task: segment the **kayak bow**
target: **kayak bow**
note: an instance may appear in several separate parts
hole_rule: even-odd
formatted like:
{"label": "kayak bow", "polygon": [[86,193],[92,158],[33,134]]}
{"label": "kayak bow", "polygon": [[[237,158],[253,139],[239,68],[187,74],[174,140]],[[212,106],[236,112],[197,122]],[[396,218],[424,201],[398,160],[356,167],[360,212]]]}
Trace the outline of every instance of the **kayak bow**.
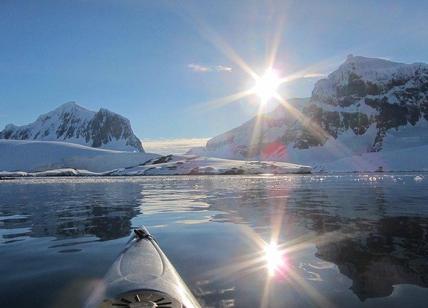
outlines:
{"label": "kayak bow", "polygon": [[134,230],[134,234],[124,251],[121,253],[108,272],[100,286],[96,289],[87,303],[86,307],[100,307],[105,308],[109,307],[150,308],[200,308],[199,304],[174,268],[153,237],[145,227]]}

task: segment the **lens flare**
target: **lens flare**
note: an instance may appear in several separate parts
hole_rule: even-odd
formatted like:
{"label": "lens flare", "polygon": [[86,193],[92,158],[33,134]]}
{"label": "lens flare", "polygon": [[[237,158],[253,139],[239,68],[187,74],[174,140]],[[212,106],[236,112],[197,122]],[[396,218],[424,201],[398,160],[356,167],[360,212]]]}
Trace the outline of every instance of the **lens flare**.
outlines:
{"label": "lens flare", "polygon": [[273,276],[284,267],[284,263],[283,256],[277,244],[275,243],[269,243],[265,248],[265,257],[266,265],[268,272],[270,276]]}
{"label": "lens flare", "polygon": [[263,76],[257,78],[256,83],[253,89],[254,93],[260,97],[262,103],[265,103],[276,95],[279,84],[280,86],[281,80],[276,71],[272,69],[268,69]]}

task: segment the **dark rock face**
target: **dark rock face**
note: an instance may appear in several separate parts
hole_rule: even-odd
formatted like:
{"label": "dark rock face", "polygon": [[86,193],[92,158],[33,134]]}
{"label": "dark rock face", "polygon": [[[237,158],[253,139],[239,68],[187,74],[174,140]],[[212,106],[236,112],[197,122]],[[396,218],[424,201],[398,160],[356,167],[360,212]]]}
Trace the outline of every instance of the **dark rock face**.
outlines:
{"label": "dark rock face", "polygon": [[19,127],[11,124],[6,126],[4,130],[0,132],[0,139],[30,140],[63,141],[86,145],[97,148],[105,148],[119,150],[132,150],[144,152],[141,142],[133,133],[129,120],[121,116],[106,109],[101,109],[97,112],[90,111],[72,102],[63,105],[48,114],[42,115],[33,123]]}
{"label": "dark rock face", "polygon": [[337,106],[346,107],[352,105],[356,101],[367,95],[378,95],[382,93],[381,87],[376,84],[369,81],[363,81],[361,77],[354,72],[350,72],[349,74],[347,83],[344,85],[337,86],[335,95],[327,98],[318,96],[317,93],[313,93],[312,99],[328,104]]}
{"label": "dark rock face", "polygon": [[301,133],[295,139],[287,140],[287,143],[294,142],[294,147],[301,149],[306,149],[313,146],[321,146],[326,142],[329,137],[337,138],[342,133],[349,129],[353,131],[355,135],[363,135],[373,121],[368,115],[360,112],[351,112],[327,111],[315,104],[312,104],[302,110],[307,117],[308,125],[304,125],[301,129]]}
{"label": "dark rock face", "polygon": [[95,115],[93,119],[87,124],[87,132],[85,138],[87,142],[92,141],[92,147],[99,147],[110,142],[111,140],[126,139],[126,145],[133,147],[143,152],[143,149],[141,143],[133,133],[129,120],[126,119],[105,109],[100,109]]}

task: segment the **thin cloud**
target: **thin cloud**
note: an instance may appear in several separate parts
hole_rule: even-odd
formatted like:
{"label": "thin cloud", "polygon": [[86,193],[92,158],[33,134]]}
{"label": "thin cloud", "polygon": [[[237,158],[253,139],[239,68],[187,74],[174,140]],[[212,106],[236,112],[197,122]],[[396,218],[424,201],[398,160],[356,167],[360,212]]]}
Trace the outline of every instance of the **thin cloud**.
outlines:
{"label": "thin cloud", "polygon": [[146,152],[156,153],[161,155],[174,154],[184,154],[192,148],[199,147],[205,147],[206,143],[210,138],[179,138],[175,139],[142,139],[143,146]]}
{"label": "thin cloud", "polygon": [[191,71],[199,73],[218,72],[231,72],[232,70],[232,68],[227,66],[221,65],[211,66],[207,66],[199,64],[191,63],[192,64],[188,64],[188,67]]}
{"label": "thin cloud", "polygon": [[224,71],[229,72],[233,70],[231,69],[233,68],[221,65],[219,65],[215,67],[215,71],[219,71],[217,72]]}
{"label": "thin cloud", "polygon": [[305,74],[302,78],[316,78],[325,77],[328,75],[324,73],[307,73],[309,74]]}
{"label": "thin cloud", "polygon": [[194,72],[198,72],[201,73],[205,72],[209,72],[212,70],[209,67],[196,64],[190,64],[189,63],[188,68]]}

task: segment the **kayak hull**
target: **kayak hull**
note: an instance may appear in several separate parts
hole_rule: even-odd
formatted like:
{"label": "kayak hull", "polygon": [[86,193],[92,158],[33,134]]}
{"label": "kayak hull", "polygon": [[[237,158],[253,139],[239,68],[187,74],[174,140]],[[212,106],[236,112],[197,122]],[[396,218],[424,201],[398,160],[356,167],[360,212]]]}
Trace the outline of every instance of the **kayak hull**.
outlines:
{"label": "kayak hull", "polygon": [[200,306],[171,263],[153,238],[146,229],[137,229],[132,239],[128,242],[127,246],[110,268],[102,283],[88,303],[87,307],[154,307],[173,308],[178,307],[195,308]]}

